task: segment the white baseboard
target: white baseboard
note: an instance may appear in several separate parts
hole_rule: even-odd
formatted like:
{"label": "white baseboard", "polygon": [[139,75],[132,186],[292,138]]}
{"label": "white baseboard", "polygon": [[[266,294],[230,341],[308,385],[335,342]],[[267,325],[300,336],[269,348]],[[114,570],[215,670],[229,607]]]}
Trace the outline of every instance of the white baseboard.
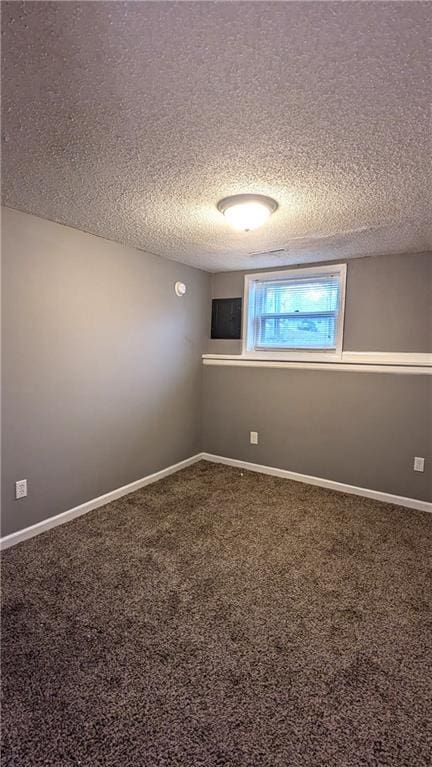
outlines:
{"label": "white baseboard", "polygon": [[331,480],[267,466],[202,452],[150,475],[135,481],[59,514],[11,534],[0,539],[0,550],[8,548],[21,542],[87,513],[159,480],[193,464],[201,460],[223,464],[255,472],[262,473],[331,489],[337,491],[361,496],[409,508],[432,513],[432,503],[420,500],[354,486]]}
{"label": "white baseboard", "polygon": [[141,488],[189,466],[202,459],[202,454],[197,454],[191,457],[145,477],[128,484],[73,508],[28,527],[6,536],[0,539],[0,550],[6,549],[23,541],[38,535],[52,528],[63,524],[73,519],[105,505],[121,497],[131,493]]}
{"label": "white baseboard", "polygon": [[422,500],[404,497],[380,491],[354,486],[331,480],[268,466],[225,457],[208,453],[201,453],[200,459],[223,464],[255,472],[267,474],[304,483],[326,488],[345,493],[357,495],[376,500],[426,512],[432,513],[432,503]]}

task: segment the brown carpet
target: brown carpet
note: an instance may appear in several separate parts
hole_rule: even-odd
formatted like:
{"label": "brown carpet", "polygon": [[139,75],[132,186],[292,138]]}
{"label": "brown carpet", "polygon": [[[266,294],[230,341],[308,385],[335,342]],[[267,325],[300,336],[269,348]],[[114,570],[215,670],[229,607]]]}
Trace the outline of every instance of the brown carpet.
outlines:
{"label": "brown carpet", "polygon": [[261,475],[203,462],[10,550],[3,555],[3,766],[172,767],[430,767],[432,760],[432,668],[431,573],[432,515]]}

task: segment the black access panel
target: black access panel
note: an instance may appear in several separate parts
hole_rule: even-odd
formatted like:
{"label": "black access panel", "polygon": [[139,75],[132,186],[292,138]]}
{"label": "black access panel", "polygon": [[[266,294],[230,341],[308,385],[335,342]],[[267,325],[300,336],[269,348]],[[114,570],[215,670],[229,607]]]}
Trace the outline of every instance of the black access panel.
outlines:
{"label": "black access panel", "polygon": [[225,298],[223,299],[212,299],[211,339],[241,339],[242,298]]}

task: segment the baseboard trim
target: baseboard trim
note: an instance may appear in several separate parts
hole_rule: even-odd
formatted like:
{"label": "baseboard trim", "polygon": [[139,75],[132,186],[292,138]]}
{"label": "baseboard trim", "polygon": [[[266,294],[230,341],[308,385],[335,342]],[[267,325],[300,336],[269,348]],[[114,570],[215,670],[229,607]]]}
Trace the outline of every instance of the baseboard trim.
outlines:
{"label": "baseboard trim", "polygon": [[0,538],[0,551],[36,536],[50,529],[63,524],[111,502],[168,476],[201,460],[223,464],[259,473],[267,474],[322,487],[337,491],[361,496],[411,509],[432,513],[432,503],[416,499],[399,496],[384,492],[354,486],[327,479],[299,473],[264,465],[238,460],[205,452],[201,452],[152,474],[135,481],[59,514],[16,532]]}
{"label": "baseboard trim", "polygon": [[259,473],[267,474],[300,482],[330,489],[340,492],[357,495],[376,500],[401,506],[407,508],[432,513],[432,503],[422,500],[404,497],[380,491],[350,485],[335,481],[282,469],[212,454],[205,452],[201,454],[200,459],[223,464]]}
{"label": "baseboard trim", "polygon": [[21,542],[36,536],[54,527],[61,525],[124,496],[155,482],[180,470],[189,466],[202,459],[202,454],[197,454],[193,456],[133,482],[93,499],[73,508],[16,532],[0,538],[0,550],[4,550]]}

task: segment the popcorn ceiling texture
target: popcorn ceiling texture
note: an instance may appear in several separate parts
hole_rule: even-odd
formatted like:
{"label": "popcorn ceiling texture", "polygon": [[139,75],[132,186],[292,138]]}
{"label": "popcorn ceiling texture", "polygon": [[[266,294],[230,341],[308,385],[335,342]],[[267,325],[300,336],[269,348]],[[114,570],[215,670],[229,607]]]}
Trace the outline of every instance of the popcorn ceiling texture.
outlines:
{"label": "popcorn ceiling texture", "polygon": [[[385,253],[422,251],[432,248],[430,220],[430,90],[429,53],[432,7],[429,3],[266,3],[112,2],[36,3],[3,2],[3,192],[6,205],[212,271]],[[215,207],[220,197],[241,192],[260,192],[274,197],[281,206],[264,228],[245,234],[232,231]],[[268,256],[248,254],[287,247],[287,252]]]}

